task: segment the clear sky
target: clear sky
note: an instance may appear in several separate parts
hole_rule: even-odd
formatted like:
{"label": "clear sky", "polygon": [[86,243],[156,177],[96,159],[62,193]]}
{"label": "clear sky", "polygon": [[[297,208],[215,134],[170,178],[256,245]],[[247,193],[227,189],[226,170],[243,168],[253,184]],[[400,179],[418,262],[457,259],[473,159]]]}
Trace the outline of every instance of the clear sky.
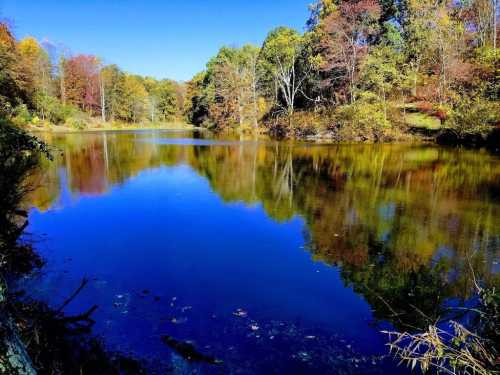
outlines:
{"label": "clear sky", "polygon": [[0,0],[0,17],[13,22],[16,37],[21,38],[30,35],[40,40],[47,39],[53,43],[65,45],[73,53],[94,54],[104,59],[105,63],[116,63],[126,71],[143,75],[181,80],[188,80],[197,72],[202,70],[209,58],[215,54],[221,45],[239,46],[246,43],[260,44],[272,28],[284,25],[303,31],[308,15],[308,5],[313,0],[101,0]]}

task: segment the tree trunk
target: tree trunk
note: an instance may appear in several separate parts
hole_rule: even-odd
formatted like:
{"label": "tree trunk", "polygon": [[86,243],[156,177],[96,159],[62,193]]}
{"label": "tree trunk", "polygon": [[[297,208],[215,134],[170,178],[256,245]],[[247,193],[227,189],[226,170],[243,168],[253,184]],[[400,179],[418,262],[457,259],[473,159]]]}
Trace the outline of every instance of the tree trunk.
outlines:
{"label": "tree trunk", "polygon": [[106,112],[105,105],[106,107],[105,97],[104,84],[101,72],[99,75],[100,82],[101,110],[101,117],[103,122],[107,121],[106,120],[106,115],[105,110]]}
{"label": "tree trunk", "polygon": [[62,57],[59,64],[60,65],[59,70],[60,70],[59,75],[60,73],[60,90],[61,100],[64,105],[66,104],[65,82],[64,62],[64,60]]}
{"label": "tree trunk", "polygon": [[496,48],[497,30],[497,4],[498,0],[493,0],[493,43],[493,47],[495,55],[496,57]]}

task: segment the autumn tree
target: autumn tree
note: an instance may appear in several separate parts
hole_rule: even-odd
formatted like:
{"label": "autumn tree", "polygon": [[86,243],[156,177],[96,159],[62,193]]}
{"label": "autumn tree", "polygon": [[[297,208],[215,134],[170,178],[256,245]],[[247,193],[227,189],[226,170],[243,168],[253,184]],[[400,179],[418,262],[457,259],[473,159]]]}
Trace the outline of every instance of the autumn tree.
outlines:
{"label": "autumn tree", "polygon": [[478,45],[481,47],[491,46],[495,50],[497,46],[497,37],[498,7],[498,0],[469,0],[465,2],[466,13],[464,11],[464,15],[473,27],[474,31],[476,32]]}
{"label": "autumn tree", "polygon": [[251,124],[256,128],[258,119],[258,81],[257,64],[259,49],[250,45],[246,45],[241,48],[225,47],[221,48],[218,54],[208,63],[207,68],[210,79],[213,81],[214,91],[214,102],[211,108],[211,113],[215,123],[222,127],[233,122],[241,126],[247,123]]}
{"label": "autumn tree", "polygon": [[68,59],[64,63],[64,89],[66,100],[70,103],[76,106],[82,110],[91,113],[95,113],[99,111],[100,105],[99,60],[95,56],[89,55],[78,55]]}
{"label": "autumn tree", "polygon": [[29,72],[33,78],[34,90],[43,92],[48,95],[52,93],[52,72],[51,74],[52,66],[48,54],[42,47],[34,37],[27,37],[20,41],[17,46],[19,52]]}
{"label": "autumn tree", "polygon": [[368,52],[370,39],[376,36],[379,29],[379,20],[381,16],[381,8],[377,0],[356,0],[352,1],[340,1],[336,4],[329,3],[328,11],[323,13],[322,18],[318,23],[318,27],[316,31],[319,35],[318,51],[322,58],[322,70],[325,76],[323,84],[328,86],[335,90],[340,92],[340,98],[337,93],[336,101],[347,101],[354,102],[356,98],[355,94],[357,82],[359,77],[359,68],[364,58]]}
{"label": "autumn tree", "polygon": [[43,120],[45,120],[48,111],[50,111],[50,107],[54,100],[54,95],[52,71],[52,66],[48,54],[41,46],[35,38],[31,37],[27,37],[19,42],[17,47],[22,59],[22,62],[26,68],[29,75],[32,86],[30,90],[33,94],[35,105]]}
{"label": "autumn tree", "polygon": [[7,24],[0,22],[0,116],[8,116],[14,107],[22,103],[32,103],[32,94],[29,89],[34,86],[31,81],[29,72],[27,67],[22,64],[22,59],[16,46],[16,42]]}
{"label": "autumn tree", "polygon": [[138,76],[127,74],[125,74],[122,88],[123,90],[120,97],[118,111],[118,116],[122,121],[137,123],[143,120],[147,115],[147,104],[148,94],[141,80]]}

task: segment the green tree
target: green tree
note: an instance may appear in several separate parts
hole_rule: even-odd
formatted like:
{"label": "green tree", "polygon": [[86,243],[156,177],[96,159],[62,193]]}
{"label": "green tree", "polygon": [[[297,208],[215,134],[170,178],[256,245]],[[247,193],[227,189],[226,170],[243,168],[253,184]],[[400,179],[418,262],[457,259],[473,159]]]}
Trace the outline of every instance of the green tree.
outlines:
{"label": "green tree", "polygon": [[122,121],[137,123],[143,120],[147,115],[147,104],[148,94],[139,77],[133,75],[125,74],[121,89],[123,90],[119,99],[118,116]]}
{"label": "green tree", "polygon": [[405,73],[403,68],[404,64],[403,55],[389,46],[383,46],[381,45],[374,48],[366,58],[361,68],[361,86],[363,90],[370,91],[376,94],[379,100],[383,103],[384,117],[384,122],[387,123],[387,100],[390,95],[394,96],[402,92],[405,86]]}
{"label": "green tree", "polygon": [[260,68],[267,79],[268,84],[272,84],[271,90],[274,91],[274,97],[276,104],[282,108],[285,113],[289,116],[293,115],[295,108],[296,99],[301,93],[303,86],[311,71],[311,66],[306,59],[304,66],[301,70],[298,65],[304,50],[304,37],[294,30],[286,27],[279,27],[269,33],[263,45],[260,55],[259,62]]}
{"label": "green tree", "polygon": [[150,95],[156,98],[156,106],[160,121],[171,121],[175,117],[177,110],[177,98],[174,85],[170,80],[163,80],[158,82],[154,90]]}
{"label": "green tree", "polygon": [[100,73],[106,99],[105,106],[105,112],[107,115],[107,119],[114,120],[119,118],[119,113],[121,110],[122,100],[122,96],[124,93],[124,74],[117,65],[108,65],[103,68]]}

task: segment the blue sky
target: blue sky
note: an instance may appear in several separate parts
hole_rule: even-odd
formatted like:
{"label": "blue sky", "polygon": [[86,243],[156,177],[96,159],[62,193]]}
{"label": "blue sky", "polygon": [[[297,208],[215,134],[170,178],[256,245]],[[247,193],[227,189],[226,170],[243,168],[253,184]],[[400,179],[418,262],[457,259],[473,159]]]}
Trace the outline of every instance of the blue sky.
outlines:
{"label": "blue sky", "polygon": [[0,18],[6,18],[13,23],[15,35],[20,38],[30,35],[40,40],[47,39],[54,43],[68,47],[72,53],[94,54],[104,59],[105,63],[116,63],[123,69],[130,72],[162,78],[187,80],[204,68],[206,62],[223,45],[241,45],[247,43],[260,44],[271,29],[283,25],[303,31],[308,15],[308,4],[313,0],[113,0],[0,0]]}

